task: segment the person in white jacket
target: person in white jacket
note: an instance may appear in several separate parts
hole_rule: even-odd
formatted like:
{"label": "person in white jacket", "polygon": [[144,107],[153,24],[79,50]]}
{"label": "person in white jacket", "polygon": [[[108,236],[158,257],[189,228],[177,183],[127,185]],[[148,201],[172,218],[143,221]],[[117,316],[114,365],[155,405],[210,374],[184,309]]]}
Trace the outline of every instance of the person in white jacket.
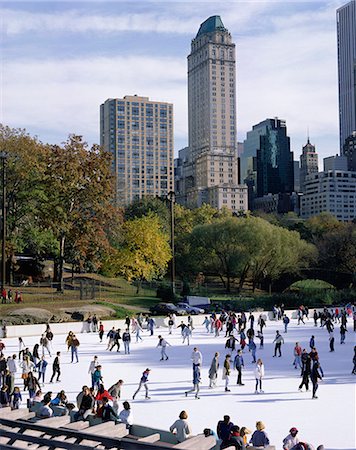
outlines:
{"label": "person in white jacket", "polygon": [[175,432],[178,442],[180,443],[184,441],[188,438],[189,438],[192,432],[189,424],[187,421],[188,415],[185,411],[181,411],[180,416],[179,414],[179,419],[177,420],[171,425],[170,430],[173,434],[174,430],[176,430]]}
{"label": "person in white jacket", "polygon": [[[262,361],[263,360],[259,358],[257,361],[256,366],[254,372],[255,377],[256,381],[255,394],[259,394],[257,393],[260,392],[261,393],[265,392],[262,389],[262,380],[264,376],[264,365]],[[258,386],[259,388],[259,392],[258,390]]]}
{"label": "person in white jacket", "polygon": [[191,359],[193,363],[193,369],[195,365],[202,366],[202,355],[200,351],[199,351],[197,347],[194,347],[191,357]]}
{"label": "person in white jacket", "polygon": [[289,450],[299,443],[299,440],[297,436],[298,430],[297,428],[293,427],[289,430],[290,434],[283,440],[283,450]]}

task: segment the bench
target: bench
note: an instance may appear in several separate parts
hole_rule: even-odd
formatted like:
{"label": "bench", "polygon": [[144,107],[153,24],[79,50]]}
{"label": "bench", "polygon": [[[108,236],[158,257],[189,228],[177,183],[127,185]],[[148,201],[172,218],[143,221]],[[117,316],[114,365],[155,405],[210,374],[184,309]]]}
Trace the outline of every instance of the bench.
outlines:
{"label": "bench", "polygon": [[205,437],[204,435],[198,435],[193,437],[192,437],[180,443],[173,446],[174,449],[191,450],[199,449],[200,450],[209,450],[215,446],[216,444],[216,439],[212,436]]}

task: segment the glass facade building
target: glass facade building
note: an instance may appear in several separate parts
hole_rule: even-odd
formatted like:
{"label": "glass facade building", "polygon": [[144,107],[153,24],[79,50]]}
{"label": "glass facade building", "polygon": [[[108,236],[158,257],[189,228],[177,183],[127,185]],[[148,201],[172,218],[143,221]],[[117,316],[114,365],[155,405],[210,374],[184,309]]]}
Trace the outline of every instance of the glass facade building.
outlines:
{"label": "glass facade building", "polygon": [[339,89],[339,110],[340,132],[340,148],[342,153],[346,139],[356,130],[356,1],[354,0],[337,10],[337,29],[338,51],[338,67]]}

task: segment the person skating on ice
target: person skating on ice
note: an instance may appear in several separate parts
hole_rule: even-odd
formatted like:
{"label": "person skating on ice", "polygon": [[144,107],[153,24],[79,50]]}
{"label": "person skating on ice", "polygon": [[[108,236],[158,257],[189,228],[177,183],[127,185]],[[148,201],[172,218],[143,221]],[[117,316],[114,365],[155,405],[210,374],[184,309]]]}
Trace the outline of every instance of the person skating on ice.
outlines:
{"label": "person skating on ice", "polygon": [[301,357],[302,353],[302,349],[298,342],[296,342],[296,344],[294,348],[294,359],[293,364],[296,370],[297,369],[299,365],[299,368],[302,369]]}
{"label": "person skating on ice", "polygon": [[281,357],[282,355],[281,350],[281,346],[284,341],[283,337],[280,335],[279,331],[276,331],[276,335],[274,341],[273,339],[273,343],[275,343],[275,348],[273,357],[277,357],[277,351],[279,354],[278,356]]}
{"label": "person skating on ice", "polygon": [[261,340],[260,341],[260,347],[258,348],[263,349],[264,347],[264,337],[262,332],[258,331],[257,333],[257,337],[256,335],[257,339]]}
{"label": "person skating on ice", "polygon": [[313,365],[311,372],[311,379],[313,387],[312,390],[312,397],[313,399],[317,399],[316,392],[318,388],[318,382],[319,378],[321,381],[322,377],[319,372],[320,365],[319,362],[315,362]]}
{"label": "person skating on ice", "polygon": [[[262,359],[258,358],[257,363],[254,372],[255,379],[256,381],[255,394],[258,394],[258,392],[262,393],[264,392],[262,389],[262,380],[264,376],[265,373],[264,366]],[[259,387],[259,391],[258,389]]]}
{"label": "person skating on ice", "polygon": [[209,388],[215,388],[216,386],[218,374],[219,364],[219,354],[220,353],[216,352],[211,363],[209,371]]}
{"label": "person skating on ice", "polygon": [[243,386],[244,385],[242,382],[242,369],[244,366],[244,362],[242,354],[242,350],[239,350],[236,355],[234,361],[234,367],[237,371],[238,372],[237,381],[237,385]]}
{"label": "person skating on ice", "polygon": [[334,352],[334,344],[335,340],[334,335],[333,333],[330,333],[329,338],[329,344],[330,352]]}
{"label": "person skating on ice", "polygon": [[193,388],[188,391],[185,392],[185,396],[187,397],[189,393],[195,392],[195,397],[196,399],[200,399],[199,395],[201,379],[200,365],[196,364],[197,365],[193,365]]}
{"label": "person skating on ice", "polygon": [[223,374],[222,379],[225,380],[225,392],[230,392],[229,385],[231,370],[230,361],[231,355],[229,354],[227,354],[225,358],[223,369]]}
{"label": "person skating on ice", "polygon": [[192,331],[190,325],[186,325],[182,330],[182,336],[183,338],[182,343],[184,344],[186,340],[187,342],[188,347],[190,344],[190,339],[192,335]]}
{"label": "person skating on ice", "polygon": [[309,391],[309,377],[311,373],[311,360],[310,356],[306,351],[306,349],[303,349],[302,356],[302,371],[301,375],[302,377],[302,381],[300,385],[299,386],[299,391],[302,391],[302,387],[304,386],[306,387],[306,391]]}
{"label": "person skating on ice", "polygon": [[149,395],[148,382],[148,377],[151,371],[148,367],[143,373],[139,383],[138,389],[137,389],[132,398],[134,400],[137,394],[140,390],[142,386],[145,388],[145,397],[146,399],[150,399]]}
{"label": "person skating on ice", "polygon": [[354,350],[353,361],[352,359],[353,363],[353,367],[352,374],[356,375],[356,346],[354,346]]}
{"label": "person skating on ice", "polygon": [[345,344],[345,341],[347,329],[343,324],[341,324],[340,329],[340,344]]}
{"label": "person skating on ice", "polygon": [[284,332],[287,333],[289,322],[290,324],[290,320],[287,315],[285,315],[283,316]]}
{"label": "person skating on ice", "polygon": [[166,348],[167,346],[171,346],[160,334],[158,337],[159,341],[157,345],[157,347],[161,347],[161,361],[169,359],[167,354],[166,353]]}
{"label": "person skating on ice", "polygon": [[202,364],[202,359],[203,361],[202,355],[198,348],[196,347],[195,346],[191,355],[191,359],[193,364],[193,369],[195,365],[201,366]]}

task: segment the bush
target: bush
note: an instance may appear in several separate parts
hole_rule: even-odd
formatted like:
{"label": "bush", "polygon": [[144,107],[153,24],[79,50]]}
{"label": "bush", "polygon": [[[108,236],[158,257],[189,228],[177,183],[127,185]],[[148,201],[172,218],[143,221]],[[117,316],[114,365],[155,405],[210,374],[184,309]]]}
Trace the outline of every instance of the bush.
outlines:
{"label": "bush", "polygon": [[306,279],[304,280],[300,280],[296,282],[295,282],[285,291],[288,292],[310,292],[323,291],[333,289],[335,289],[335,286],[325,281],[318,279]]}

